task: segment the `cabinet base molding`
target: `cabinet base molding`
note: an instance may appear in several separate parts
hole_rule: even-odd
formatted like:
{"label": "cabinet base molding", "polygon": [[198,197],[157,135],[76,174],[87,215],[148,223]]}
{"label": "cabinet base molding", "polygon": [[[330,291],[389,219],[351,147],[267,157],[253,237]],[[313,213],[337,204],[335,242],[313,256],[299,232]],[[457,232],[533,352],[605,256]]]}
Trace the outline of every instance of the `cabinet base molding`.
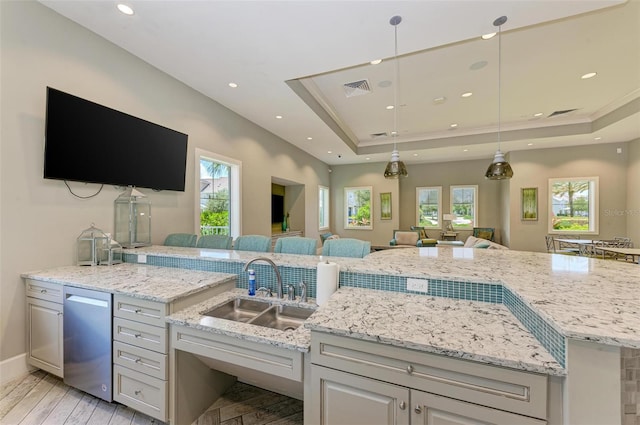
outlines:
{"label": "cabinet base molding", "polygon": [[26,375],[36,369],[32,367],[27,363],[27,353],[23,353],[0,362],[0,385],[3,385],[15,379]]}

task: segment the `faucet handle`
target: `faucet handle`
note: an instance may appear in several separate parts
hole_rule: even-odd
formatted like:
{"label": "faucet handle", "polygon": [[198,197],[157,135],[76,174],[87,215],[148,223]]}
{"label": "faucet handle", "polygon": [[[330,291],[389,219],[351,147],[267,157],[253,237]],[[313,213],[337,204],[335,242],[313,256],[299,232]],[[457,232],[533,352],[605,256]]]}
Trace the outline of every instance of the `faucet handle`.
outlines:
{"label": "faucet handle", "polygon": [[260,291],[264,292],[267,297],[272,297],[273,295],[271,288],[261,287],[255,291],[257,292],[255,293],[262,292]]}
{"label": "faucet handle", "polygon": [[290,285],[287,285],[287,299],[290,300],[295,300],[295,288],[292,284],[288,284]]}
{"label": "faucet handle", "polygon": [[300,290],[301,290],[300,301],[302,302],[306,302],[308,301],[307,294],[307,285],[303,282],[305,281],[301,281],[299,284]]}

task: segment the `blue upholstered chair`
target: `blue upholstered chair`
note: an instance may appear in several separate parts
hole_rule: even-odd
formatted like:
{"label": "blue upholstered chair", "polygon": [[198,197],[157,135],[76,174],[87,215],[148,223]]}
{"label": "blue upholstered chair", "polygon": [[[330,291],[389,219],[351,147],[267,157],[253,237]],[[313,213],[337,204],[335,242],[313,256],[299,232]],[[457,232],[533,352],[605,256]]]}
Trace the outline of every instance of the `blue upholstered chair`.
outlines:
{"label": "blue upholstered chair", "polygon": [[234,243],[233,249],[242,251],[269,252],[271,247],[271,238],[261,235],[245,235],[237,237]]}
{"label": "blue upholstered chair", "polygon": [[364,241],[356,239],[346,238],[342,238],[338,239],[330,239],[326,240],[323,246],[322,253],[323,256],[347,257],[362,258],[370,253],[371,247],[371,243],[368,241]]}
{"label": "blue upholstered chair", "polygon": [[225,235],[202,235],[197,242],[196,247],[201,248],[221,249],[225,249],[229,250],[232,246],[232,237]]}
{"label": "blue upholstered chair", "polygon": [[315,255],[317,249],[316,247],[317,243],[315,239],[302,237],[286,237],[277,239],[273,253],[301,254],[304,255]]}
{"label": "blue upholstered chair", "polygon": [[193,234],[181,233],[173,233],[175,234],[170,234],[165,238],[164,245],[167,246],[190,247],[196,247],[197,235]]}

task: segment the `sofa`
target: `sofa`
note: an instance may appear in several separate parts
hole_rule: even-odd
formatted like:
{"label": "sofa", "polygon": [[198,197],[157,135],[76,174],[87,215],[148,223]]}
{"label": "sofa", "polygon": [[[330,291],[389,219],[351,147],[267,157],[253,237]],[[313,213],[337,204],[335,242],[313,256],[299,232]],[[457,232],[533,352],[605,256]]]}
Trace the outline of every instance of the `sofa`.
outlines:
{"label": "sofa", "polygon": [[487,249],[497,249],[508,250],[509,248],[505,246],[499,244],[486,239],[476,237],[472,236],[469,236],[464,243],[464,247],[468,248]]}

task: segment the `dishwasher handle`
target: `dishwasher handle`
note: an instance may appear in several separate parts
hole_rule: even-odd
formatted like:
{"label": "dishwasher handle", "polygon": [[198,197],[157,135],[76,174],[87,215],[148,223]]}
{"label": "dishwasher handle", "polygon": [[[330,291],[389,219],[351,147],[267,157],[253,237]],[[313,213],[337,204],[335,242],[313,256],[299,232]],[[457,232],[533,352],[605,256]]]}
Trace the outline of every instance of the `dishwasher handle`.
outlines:
{"label": "dishwasher handle", "polygon": [[67,294],[66,302],[73,302],[90,305],[103,308],[109,308],[109,302],[104,300],[96,299],[73,294]]}

